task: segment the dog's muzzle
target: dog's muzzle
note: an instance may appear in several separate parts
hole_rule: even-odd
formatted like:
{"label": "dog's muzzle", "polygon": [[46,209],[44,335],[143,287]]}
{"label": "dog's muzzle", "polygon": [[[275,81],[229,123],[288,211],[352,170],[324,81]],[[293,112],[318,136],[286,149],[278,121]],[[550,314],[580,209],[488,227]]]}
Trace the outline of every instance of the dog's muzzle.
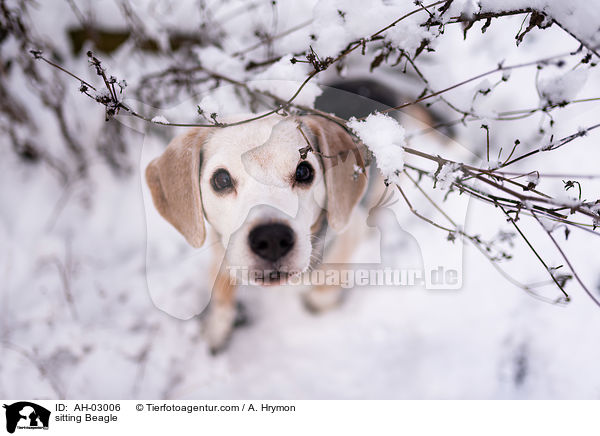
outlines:
{"label": "dog's muzzle", "polygon": [[269,224],[259,225],[250,231],[248,238],[249,245],[252,251],[261,258],[269,261],[274,262],[282,258],[293,248],[295,241],[295,236],[293,231],[288,225],[276,223],[277,224]]}

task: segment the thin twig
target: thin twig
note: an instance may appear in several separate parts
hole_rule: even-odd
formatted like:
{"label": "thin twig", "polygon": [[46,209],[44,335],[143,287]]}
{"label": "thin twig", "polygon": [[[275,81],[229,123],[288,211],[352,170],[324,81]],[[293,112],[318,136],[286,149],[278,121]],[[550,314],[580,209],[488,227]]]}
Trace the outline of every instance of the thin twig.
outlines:
{"label": "thin twig", "polygon": [[505,209],[501,206],[499,206],[503,213],[506,215],[507,219],[513,226],[521,236],[536,257],[544,267],[556,285],[561,291],[564,295],[567,301],[570,301],[570,297],[555,277],[546,263],[524,234],[516,223],[514,218],[509,215]]}
{"label": "thin twig", "polygon": [[568,258],[552,234],[550,230],[545,227],[535,212],[532,211],[532,214],[537,221],[546,233],[553,243],[558,251],[569,267],[574,277],[583,289],[596,305],[600,307],[600,302],[592,293],[583,282]]}

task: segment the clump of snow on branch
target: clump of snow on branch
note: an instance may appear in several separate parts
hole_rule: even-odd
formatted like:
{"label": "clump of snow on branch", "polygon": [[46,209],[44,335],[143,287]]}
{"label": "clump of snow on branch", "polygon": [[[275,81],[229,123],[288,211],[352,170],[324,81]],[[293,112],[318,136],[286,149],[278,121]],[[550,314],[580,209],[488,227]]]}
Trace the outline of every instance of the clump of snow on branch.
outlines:
{"label": "clump of snow on branch", "polygon": [[461,15],[467,18],[472,18],[480,9],[480,5],[478,1],[474,0],[465,0],[462,5],[461,11]]}
{"label": "clump of snow on branch", "polygon": [[490,160],[488,163],[487,168],[490,170],[494,170],[499,168],[502,166],[502,162],[499,160]]}
{"label": "clump of snow on branch", "polygon": [[598,32],[598,23],[600,23],[600,9],[592,2],[584,0],[561,1],[551,0],[512,0],[508,1],[486,0],[479,0],[481,6],[480,13],[491,13],[509,9],[517,10],[520,9],[533,9],[544,12],[550,19],[554,19],[558,21],[569,30],[572,34],[586,42],[592,47],[597,47],[600,43],[600,32]]}
{"label": "clump of snow on branch", "polygon": [[590,209],[593,213],[598,214],[598,218],[594,218],[593,223],[594,226],[600,226],[600,203],[593,205]]}
{"label": "clump of snow on branch", "polygon": [[443,190],[448,189],[456,179],[460,177],[461,173],[460,168],[460,164],[456,163],[445,163],[440,169],[436,177],[436,187],[437,187]]}
{"label": "clump of snow on branch", "polygon": [[435,37],[433,32],[422,26],[415,20],[407,20],[407,21],[393,27],[385,33],[385,40],[388,41],[394,46],[402,49],[411,56],[414,56],[417,50],[422,44],[423,40],[433,40]]}
{"label": "clump of snow on branch", "polygon": [[583,204],[582,200],[575,198],[563,193],[556,195],[556,200],[560,202],[563,205],[567,207],[578,207],[582,205]]}
{"label": "clump of snow on branch", "polygon": [[352,129],[374,155],[376,159],[377,165],[383,176],[391,183],[398,183],[399,179],[399,173],[404,169],[404,160],[405,132],[403,127],[394,119],[387,115],[379,113],[371,114],[363,121],[352,118],[348,123],[348,127]]}
{"label": "clump of snow on branch", "polygon": [[533,173],[529,173],[526,177],[527,185],[528,189],[532,189],[536,188],[539,183],[540,179],[539,174],[538,172],[531,172]]}
{"label": "clump of snow on branch", "polygon": [[222,111],[222,107],[218,100],[212,95],[208,95],[203,97],[198,106],[205,115],[210,116],[213,114],[218,114]]}
{"label": "clump of snow on branch", "polygon": [[[317,40],[310,42],[316,53],[323,59],[327,57],[334,57],[343,50],[351,42],[371,35],[390,24],[392,17],[398,18],[414,10],[415,6],[412,2],[390,2],[382,0],[376,0],[369,3],[359,0],[321,0],[315,7],[313,11],[313,20],[311,31]],[[422,21],[422,17],[410,16],[386,32],[385,36],[388,41],[412,54],[420,45],[423,39],[433,39],[433,33],[419,25]]]}
{"label": "clump of snow on branch", "polygon": [[204,68],[211,71],[211,72],[224,74],[230,77],[239,78],[244,77],[244,64],[240,59],[236,58],[216,47],[212,46],[197,48],[195,51],[198,60]]}
{"label": "clump of snow on branch", "polygon": [[158,124],[169,124],[169,121],[164,116],[160,115],[161,116],[156,116],[151,119],[152,122]]}
{"label": "clump of snow on branch", "polygon": [[588,69],[576,69],[562,74],[556,75],[546,78],[540,79],[538,83],[538,91],[543,103],[551,105],[565,103],[575,98],[584,85],[587,79],[588,73]]}

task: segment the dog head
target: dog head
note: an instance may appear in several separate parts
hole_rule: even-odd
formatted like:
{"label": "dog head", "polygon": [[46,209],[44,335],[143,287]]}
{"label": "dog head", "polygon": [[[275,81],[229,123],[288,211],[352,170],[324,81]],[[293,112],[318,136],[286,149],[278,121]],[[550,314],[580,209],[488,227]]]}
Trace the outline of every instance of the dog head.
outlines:
{"label": "dog head", "polygon": [[[252,271],[270,271],[276,279],[291,273],[304,271],[310,266],[316,246],[315,235],[327,223],[335,232],[343,231],[366,186],[365,172],[357,174],[356,166],[364,166],[364,156],[349,134],[336,123],[318,116],[285,117],[273,116],[264,119],[225,128],[194,128],[174,138],[162,155],[148,165],[146,175],[154,203],[160,214],[176,228],[193,247],[201,247],[205,239],[205,219],[211,224],[225,248],[227,265],[247,268]],[[309,145],[313,149],[304,155],[300,152]]]}

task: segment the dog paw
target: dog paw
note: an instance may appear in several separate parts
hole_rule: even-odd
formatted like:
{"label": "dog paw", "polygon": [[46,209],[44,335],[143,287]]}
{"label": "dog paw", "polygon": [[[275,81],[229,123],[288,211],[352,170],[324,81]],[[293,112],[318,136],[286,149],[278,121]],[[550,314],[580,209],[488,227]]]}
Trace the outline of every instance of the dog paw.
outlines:
{"label": "dog paw", "polygon": [[340,305],[343,299],[344,294],[342,288],[317,288],[309,289],[307,293],[303,294],[303,302],[305,307],[311,312],[317,314],[334,308]]}
{"label": "dog paw", "polygon": [[240,301],[236,302],[236,313],[234,321],[234,328],[238,328],[245,327],[252,324],[252,320],[245,304]]}
{"label": "dog paw", "polygon": [[230,339],[236,320],[236,310],[235,306],[229,306],[215,305],[210,308],[207,318],[205,319],[204,334],[206,340],[211,354],[216,355],[225,349]]}

